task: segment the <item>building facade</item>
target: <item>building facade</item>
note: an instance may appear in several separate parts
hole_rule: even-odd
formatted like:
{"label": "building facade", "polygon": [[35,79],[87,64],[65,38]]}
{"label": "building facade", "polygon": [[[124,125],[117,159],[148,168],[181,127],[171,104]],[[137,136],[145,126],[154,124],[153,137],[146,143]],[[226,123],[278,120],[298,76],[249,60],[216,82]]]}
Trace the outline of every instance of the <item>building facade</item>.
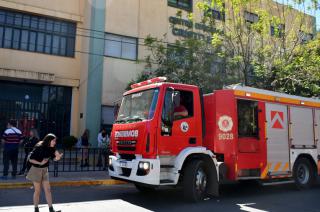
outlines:
{"label": "building facade", "polygon": [[[54,0],[0,0],[0,92],[0,126],[2,131],[7,120],[12,119],[16,120],[19,128],[26,134],[31,127],[35,127],[39,129],[41,136],[50,131],[56,133],[59,138],[69,135],[79,136],[85,129],[89,129],[91,143],[96,144],[96,137],[101,126],[111,129],[117,107],[120,102],[123,93],[129,82],[145,69],[143,61],[149,53],[143,43],[145,37],[150,36],[161,38],[165,37],[166,43],[173,43],[178,39],[191,36],[201,39],[205,38],[207,27],[201,23],[202,12],[197,9],[196,5],[198,1],[186,0],[70,0],[66,1]],[[306,28],[311,30],[306,32],[306,39],[312,36],[315,23],[315,18],[307,15]],[[213,9],[217,20],[223,22],[226,15]],[[191,11],[195,20],[191,24],[187,17]],[[256,15],[252,13],[246,16],[254,21]],[[181,18],[175,17],[179,10],[182,14]],[[286,27],[290,25],[287,19]]]}

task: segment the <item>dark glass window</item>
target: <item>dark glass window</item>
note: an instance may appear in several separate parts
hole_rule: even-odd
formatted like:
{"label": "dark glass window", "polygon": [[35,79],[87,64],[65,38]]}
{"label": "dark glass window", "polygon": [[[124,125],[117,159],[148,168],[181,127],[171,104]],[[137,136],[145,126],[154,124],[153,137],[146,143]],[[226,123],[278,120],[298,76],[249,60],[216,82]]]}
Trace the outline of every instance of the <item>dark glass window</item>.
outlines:
{"label": "dark glass window", "polygon": [[237,101],[238,119],[238,133],[239,137],[257,137],[259,136],[258,115],[258,102],[254,101],[246,100],[239,100]]}
{"label": "dark glass window", "polygon": [[[29,134],[30,128],[37,128],[41,138],[42,138],[48,133],[53,133],[57,135],[58,139],[58,143],[61,142],[63,137],[69,135],[70,131],[70,122],[72,91],[72,89],[68,87],[59,87],[48,85],[45,86],[37,84],[14,83],[10,82],[0,81],[0,89],[2,92],[0,98],[0,134],[6,127],[6,121],[10,119],[15,120],[18,127],[22,132],[25,137]],[[49,101],[49,93],[51,98]]]}
{"label": "dark glass window", "polygon": [[205,13],[207,15],[211,15],[214,19],[222,21],[225,21],[225,5],[224,3],[222,7],[224,8],[220,8],[216,7],[208,9]]}
{"label": "dark glass window", "polygon": [[30,27],[30,16],[28,15],[23,15],[23,27],[28,28]]}
{"label": "dark glass window", "polygon": [[28,50],[29,36],[29,31],[25,30],[22,30],[21,37],[21,44],[20,49],[23,50]]}
{"label": "dark glass window", "polygon": [[15,16],[14,25],[20,27],[22,24],[22,14],[15,14]]}
{"label": "dark glass window", "polygon": [[38,29],[38,17],[32,17],[31,20],[31,28],[34,29]]}
{"label": "dark glass window", "polygon": [[45,38],[45,34],[43,33],[38,33],[37,42],[37,50],[35,51],[40,52],[44,52],[44,46]]}
{"label": "dark glass window", "polygon": [[61,26],[61,33],[67,33],[68,31],[68,24],[66,23],[62,23]]}
{"label": "dark glass window", "polygon": [[0,24],[3,23],[5,23],[5,12],[0,10]]}
{"label": "dark glass window", "polygon": [[67,56],[73,56],[74,54],[75,43],[75,39],[73,38],[68,38],[67,43]]}
{"label": "dark glass window", "polygon": [[45,53],[51,54],[49,53],[51,53],[51,46],[52,40],[52,36],[47,34],[45,38]]}
{"label": "dark glass window", "polygon": [[30,32],[29,37],[29,51],[35,51],[36,49],[36,34],[37,36],[36,32]]}
{"label": "dark glass window", "polygon": [[0,49],[2,47],[2,43],[4,32],[4,27],[1,27],[0,25]]}
{"label": "dark glass window", "polygon": [[6,26],[5,30],[4,43],[4,47],[7,48],[11,48],[12,44],[12,36],[13,32],[12,28],[7,28]]}
{"label": "dark glass window", "polygon": [[13,25],[14,23],[14,13],[8,12],[6,16],[6,24],[9,25]]}
{"label": "dark glass window", "polygon": [[0,9],[0,47],[17,49],[27,51],[38,52],[63,56],[74,57],[75,47],[76,28],[76,24],[71,22],[45,17],[24,13],[9,11],[4,9]]}
{"label": "dark glass window", "polygon": [[283,24],[279,24],[279,27],[278,25],[277,30],[275,26],[271,25],[270,28],[270,32],[271,36],[275,36],[280,38],[284,36],[285,34],[285,25]]}
{"label": "dark glass window", "polygon": [[46,25],[46,30],[49,32],[51,32],[53,29],[54,22],[51,20],[47,20]]}
{"label": "dark glass window", "polygon": [[45,30],[46,28],[46,22],[45,18],[40,18],[39,21],[39,27],[38,25],[39,29],[40,30]]}
{"label": "dark glass window", "polygon": [[244,15],[246,22],[252,24],[258,22],[259,18],[259,16],[257,14],[246,11],[245,10]]}
{"label": "dark glass window", "polygon": [[66,38],[65,37],[61,37],[60,44],[60,55],[66,55]]}
{"label": "dark glass window", "polygon": [[52,47],[52,54],[57,54],[55,55],[59,54],[60,37],[55,35],[53,36]]}
{"label": "dark glass window", "polygon": [[14,29],[13,34],[13,47],[11,48],[15,49],[19,49],[20,39],[20,32],[22,32],[18,29]]}
{"label": "dark glass window", "polygon": [[106,33],[105,38],[106,39],[105,44],[105,55],[108,56],[126,59],[132,60],[136,60],[137,58],[137,38],[123,36]]}
{"label": "dark glass window", "polygon": [[174,7],[175,7],[189,11],[192,11],[192,2],[194,1],[190,0],[168,0],[168,5]]}
{"label": "dark glass window", "polygon": [[61,23],[57,21],[54,23],[54,32],[55,32],[59,33],[61,30]]}
{"label": "dark glass window", "polygon": [[193,103],[193,94],[191,91],[175,90],[174,93],[174,120],[177,120],[185,118],[193,117],[194,110]]}
{"label": "dark glass window", "polygon": [[300,30],[299,33],[299,35],[301,43],[306,43],[314,38],[314,35],[311,33],[307,33],[303,31]]}

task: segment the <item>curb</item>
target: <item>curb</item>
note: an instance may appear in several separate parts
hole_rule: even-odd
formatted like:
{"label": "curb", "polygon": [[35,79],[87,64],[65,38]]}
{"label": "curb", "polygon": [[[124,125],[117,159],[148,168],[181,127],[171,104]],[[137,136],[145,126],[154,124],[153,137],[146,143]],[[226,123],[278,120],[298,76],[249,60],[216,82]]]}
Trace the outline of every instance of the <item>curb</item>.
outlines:
{"label": "curb", "polygon": [[[105,180],[95,180],[77,181],[68,181],[54,182],[50,182],[50,185],[54,187],[71,186],[79,186],[98,185],[115,185],[126,184],[126,182],[117,180],[109,179]],[[25,182],[23,183],[0,183],[0,189],[5,189],[24,188],[28,188],[33,186],[34,185],[30,182]]]}

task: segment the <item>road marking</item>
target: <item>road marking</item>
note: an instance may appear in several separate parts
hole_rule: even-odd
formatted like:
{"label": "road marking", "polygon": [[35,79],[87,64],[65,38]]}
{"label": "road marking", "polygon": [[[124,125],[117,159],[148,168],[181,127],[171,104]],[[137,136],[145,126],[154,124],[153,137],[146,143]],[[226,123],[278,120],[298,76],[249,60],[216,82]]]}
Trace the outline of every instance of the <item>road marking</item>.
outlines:
{"label": "road marking", "polygon": [[[70,186],[80,186],[99,185],[111,185],[126,184],[126,182],[116,180],[108,179],[106,180],[100,180],[82,181],[70,181],[54,182],[50,182],[50,185],[55,187]],[[34,185],[30,182],[25,182],[23,183],[0,183],[0,189],[23,188],[25,188],[33,186]]]}
{"label": "road marking", "polygon": [[[60,204],[54,204],[55,209],[70,212],[88,211],[101,212],[111,211],[114,212],[121,212],[125,211],[136,212],[151,212],[151,210],[149,210],[140,206],[138,206],[120,199],[115,199],[113,200],[96,201],[84,202],[66,203]],[[33,205],[26,205],[26,206],[4,207],[0,207],[0,211],[17,212],[22,212],[31,211],[35,210]],[[48,205],[40,205],[39,207],[40,211],[44,211],[48,209]]]}
{"label": "road marking", "polygon": [[269,212],[267,211],[258,209],[250,207],[248,206],[253,205],[254,205],[257,203],[248,203],[244,204],[238,204],[236,205],[240,206],[240,210],[250,212]]}

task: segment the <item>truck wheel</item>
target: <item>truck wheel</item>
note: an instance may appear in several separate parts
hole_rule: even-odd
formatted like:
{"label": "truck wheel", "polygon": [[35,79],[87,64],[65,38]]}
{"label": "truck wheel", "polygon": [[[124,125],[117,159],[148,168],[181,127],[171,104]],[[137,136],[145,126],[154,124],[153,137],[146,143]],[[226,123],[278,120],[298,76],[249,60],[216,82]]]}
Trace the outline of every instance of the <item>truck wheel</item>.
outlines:
{"label": "truck wheel", "polygon": [[155,188],[154,187],[150,187],[135,183],[135,187],[138,188],[136,189],[142,193],[149,193],[155,191]]}
{"label": "truck wheel", "polygon": [[311,164],[309,160],[305,158],[300,158],[302,159],[298,159],[293,168],[293,176],[296,186],[300,189],[305,189],[311,187],[315,180],[315,174]]}
{"label": "truck wheel", "polygon": [[205,162],[200,160],[196,160],[192,161],[188,164],[187,165],[184,170],[183,181],[183,185],[184,195],[185,197],[188,201],[197,202],[204,199],[205,198],[207,194],[208,182],[208,174],[207,169],[205,165]]}

